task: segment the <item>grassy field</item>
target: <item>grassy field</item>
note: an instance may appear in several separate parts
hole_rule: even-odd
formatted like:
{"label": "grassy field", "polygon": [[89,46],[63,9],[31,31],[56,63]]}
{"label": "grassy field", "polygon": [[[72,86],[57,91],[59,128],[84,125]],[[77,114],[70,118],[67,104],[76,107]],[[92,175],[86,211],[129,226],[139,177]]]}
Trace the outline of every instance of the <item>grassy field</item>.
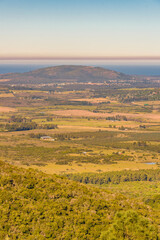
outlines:
{"label": "grassy field", "polygon": [[[116,164],[104,164],[102,165],[98,164],[84,163],[80,163],[78,164],[73,162],[73,163],[65,165],[61,165],[50,163],[45,166],[34,166],[36,165],[25,166],[25,168],[30,168],[37,169],[48,174],[58,174],[63,175],[61,174],[76,173],[84,173],[90,171],[88,172],[98,173],[112,171],[130,170],[147,169],[159,169],[157,165],[151,165],[138,162],[122,161],[121,161]],[[18,165],[23,167],[24,167],[24,165]]]}
{"label": "grassy field", "polygon": [[149,198],[150,198],[154,195],[160,195],[160,183],[158,182],[133,182],[125,183],[125,182],[117,185],[115,184],[111,184],[108,186],[106,186],[106,188],[115,192],[120,193],[121,193],[126,196],[134,198],[138,198],[144,201],[145,201]]}
{"label": "grassy field", "polygon": [[[20,166],[37,168],[48,173],[87,172],[101,172],[128,169],[144,169],[159,168],[160,160],[160,100],[160,93],[158,89],[127,89],[104,91],[102,89],[96,90],[67,91],[57,88],[56,91],[46,91],[39,89],[33,90],[29,89],[23,90],[14,90],[10,87],[0,89],[0,97],[1,105],[0,110],[1,114],[0,119],[0,159]],[[145,164],[154,161],[154,165]],[[48,139],[44,140],[43,136],[48,136]]]}

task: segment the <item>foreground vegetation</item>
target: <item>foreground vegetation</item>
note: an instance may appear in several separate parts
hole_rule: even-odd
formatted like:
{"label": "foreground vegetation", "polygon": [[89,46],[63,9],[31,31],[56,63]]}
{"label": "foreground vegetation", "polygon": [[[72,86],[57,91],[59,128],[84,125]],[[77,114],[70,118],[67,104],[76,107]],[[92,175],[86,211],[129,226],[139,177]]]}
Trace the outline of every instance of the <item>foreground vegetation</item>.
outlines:
{"label": "foreground vegetation", "polygon": [[0,162],[0,212],[1,216],[0,223],[0,239],[27,239],[31,240],[56,239],[84,239],[89,240],[100,239],[107,240],[112,239],[155,240],[159,239],[159,229],[160,219],[156,216],[160,213],[155,211],[150,207],[136,200],[127,198],[120,194],[116,194],[106,190],[85,186],[79,183],[73,182],[61,177],[48,175],[31,169],[27,170],[22,169]]}

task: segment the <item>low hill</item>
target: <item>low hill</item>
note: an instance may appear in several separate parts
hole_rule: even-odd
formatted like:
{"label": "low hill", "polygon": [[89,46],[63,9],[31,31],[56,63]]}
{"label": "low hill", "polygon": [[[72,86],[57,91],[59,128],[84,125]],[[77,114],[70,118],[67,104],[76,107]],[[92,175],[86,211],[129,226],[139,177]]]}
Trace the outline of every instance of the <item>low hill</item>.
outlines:
{"label": "low hill", "polygon": [[43,84],[65,82],[104,82],[110,80],[129,80],[133,78],[133,77],[125,74],[110,70],[105,69],[100,67],[80,66],[66,65],[62,65],[64,66],[60,66],[44,68],[29,72],[25,73],[19,73],[1,74],[0,77],[0,82],[3,83],[3,79],[4,79],[4,83],[17,84]]}
{"label": "low hill", "polygon": [[158,227],[159,222],[158,215],[154,210],[142,203],[137,202],[137,200],[131,200],[121,195],[83,185],[55,175],[51,176],[31,169],[28,170],[17,168],[0,161],[0,239],[6,239],[10,240],[14,239],[43,240],[47,239],[51,240],[55,239],[59,240],[62,239],[66,240],[75,239],[79,240],[82,239],[90,240],[99,239],[103,240],[120,239],[146,240],[150,239],[154,240],[159,239],[158,234]]}

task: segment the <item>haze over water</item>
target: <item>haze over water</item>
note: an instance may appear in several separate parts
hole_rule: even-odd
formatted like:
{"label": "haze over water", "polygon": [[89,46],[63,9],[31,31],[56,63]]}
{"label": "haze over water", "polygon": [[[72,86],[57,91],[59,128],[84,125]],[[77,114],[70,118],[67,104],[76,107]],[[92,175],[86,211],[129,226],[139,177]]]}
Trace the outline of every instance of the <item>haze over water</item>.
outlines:
{"label": "haze over water", "polygon": [[31,60],[33,61],[27,60],[8,60],[2,61],[0,61],[0,74],[9,73],[17,73],[15,72],[21,73],[30,71],[42,68],[61,65],[81,65],[96,66],[105,68],[113,70],[127,74],[146,75],[155,75],[160,76],[160,60],[149,61],[131,60],[128,61],[124,60],[119,61],[113,60],[98,60],[100,61],[94,60],[63,60]]}

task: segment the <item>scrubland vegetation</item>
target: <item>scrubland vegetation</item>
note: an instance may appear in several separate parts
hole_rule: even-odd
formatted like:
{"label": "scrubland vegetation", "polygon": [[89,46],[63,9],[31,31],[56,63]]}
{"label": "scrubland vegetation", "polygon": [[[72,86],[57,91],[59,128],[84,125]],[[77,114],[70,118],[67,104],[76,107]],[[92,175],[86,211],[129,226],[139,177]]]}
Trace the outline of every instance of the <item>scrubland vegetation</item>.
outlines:
{"label": "scrubland vegetation", "polygon": [[[99,85],[85,84],[58,83],[51,85],[2,85],[0,93],[0,203],[1,222],[0,227],[0,239],[67,239],[81,239],[92,240],[96,239],[111,240],[127,239],[140,240],[153,240],[159,239],[160,213],[160,115],[160,88],[132,88],[126,89],[110,88]],[[58,175],[50,175],[46,173],[55,173]]]}
{"label": "scrubland vegetation", "polygon": [[[115,89],[109,90],[103,88],[74,91],[68,91],[64,90],[64,85],[56,86],[56,90],[44,90],[37,85],[38,89],[23,89],[23,87],[3,87],[0,93],[1,105],[0,132],[1,130],[0,141],[1,151],[0,158],[14,164],[31,166],[32,165],[43,166],[49,163],[62,165],[83,164],[90,163],[95,164],[95,171],[98,171],[98,165],[115,164],[127,161],[140,163],[155,162],[158,169],[160,147],[159,138],[160,126],[159,122],[160,98],[160,94],[159,89]],[[144,168],[150,167],[144,164]]]}
{"label": "scrubland vegetation", "polygon": [[69,239],[144,239],[150,239],[154,240],[159,239],[159,232],[158,227],[160,219],[158,217],[159,211],[156,211],[149,206],[133,199],[130,199],[120,194],[111,192],[104,189],[89,187],[73,182],[61,177],[47,175],[31,169],[27,170],[22,169],[0,162],[0,210],[1,214],[0,225],[0,239],[7,239]]}

